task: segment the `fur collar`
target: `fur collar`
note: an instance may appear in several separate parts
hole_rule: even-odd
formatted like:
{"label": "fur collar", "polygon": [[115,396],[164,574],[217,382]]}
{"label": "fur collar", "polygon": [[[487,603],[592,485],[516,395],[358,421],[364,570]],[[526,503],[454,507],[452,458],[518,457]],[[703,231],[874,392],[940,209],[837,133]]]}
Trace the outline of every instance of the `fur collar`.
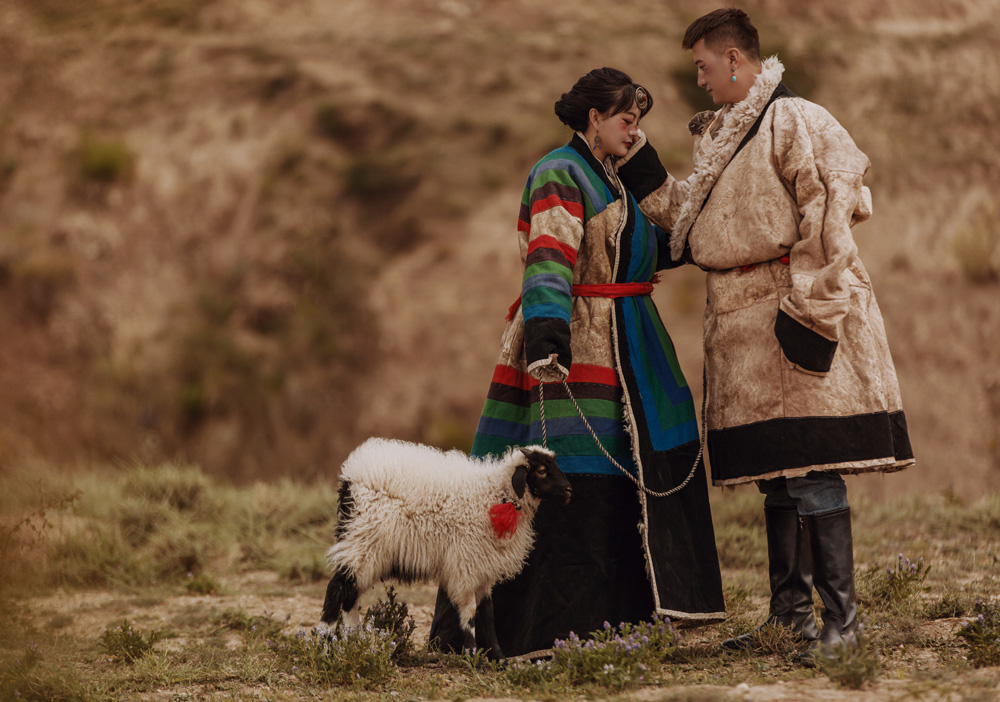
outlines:
{"label": "fur collar", "polygon": [[[748,132],[780,82],[784,69],[783,65],[775,55],[763,61],[762,69],[744,100],[720,111],[715,119],[723,119],[723,125],[714,139],[709,143],[702,141],[701,151],[697,154],[694,171],[688,181],[691,187],[673,228],[670,244],[672,260],[679,261],[686,246],[689,232],[701,210],[702,204],[728,164],[744,135]],[[708,125],[705,132],[712,128]]]}

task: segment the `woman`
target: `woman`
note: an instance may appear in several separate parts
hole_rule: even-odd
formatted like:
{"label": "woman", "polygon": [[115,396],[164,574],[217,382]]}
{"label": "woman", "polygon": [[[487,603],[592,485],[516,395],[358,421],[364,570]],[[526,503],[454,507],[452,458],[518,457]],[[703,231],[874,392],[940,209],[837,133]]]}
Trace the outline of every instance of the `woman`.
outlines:
{"label": "woman", "polygon": [[[472,449],[473,455],[500,454],[510,446],[542,443],[538,381],[547,382],[544,391],[547,442],[573,485],[570,505],[543,505],[535,517],[537,542],[521,575],[493,590],[498,638],[505,655],[544,654],[556,638],[564,638],[572,631],[582,636],[609,623],[647,619],[655,612],[674,619],[711,620],[724,618],[721,582],[703,466],[699,464],[688,484],[670,497],[652,497],[635,486],[663,492],[685,482],[700,450],[693,401],[669,338],[650,296],[655,271],[672,266],[665,233],[648,222],[616,173],[639,136],[638,122],[652,107],[652,96],[623,72],[605,67],[586,74],[554,105],[558,118],[575,132],[569,143],[545,156],[532,168],[522,199],[518,231],[524,273],[521,299],[511,308],[499,358]],[[441,592],[430,637],[451,648],[460,646],[454,612]],[[564,378],[601,443],[590,434],[560,381]],[[623,474],[602,452],[602,446],[636,481]]]}

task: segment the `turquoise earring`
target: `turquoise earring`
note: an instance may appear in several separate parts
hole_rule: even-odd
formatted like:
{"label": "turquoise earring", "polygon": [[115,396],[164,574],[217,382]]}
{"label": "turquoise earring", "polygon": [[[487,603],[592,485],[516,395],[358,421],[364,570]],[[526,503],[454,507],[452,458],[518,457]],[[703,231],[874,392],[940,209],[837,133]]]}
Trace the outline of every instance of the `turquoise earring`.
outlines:
{"label": "turquoise earring", "polygon": [[735,83],[737,80],[737,78],[734,73],[731,78],[731,82]]}

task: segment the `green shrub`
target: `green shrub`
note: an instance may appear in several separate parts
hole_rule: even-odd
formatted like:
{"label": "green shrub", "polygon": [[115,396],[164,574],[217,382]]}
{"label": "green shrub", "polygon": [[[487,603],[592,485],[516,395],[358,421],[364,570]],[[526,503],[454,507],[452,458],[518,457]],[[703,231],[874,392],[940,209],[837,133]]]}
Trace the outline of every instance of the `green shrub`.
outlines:
{"label": "green shrub", "polygon": [[326,571],[321,561],[317,562],[318,554],[325,553],[335,529],[337,509],[337,495],[332,486],[325,484],[312,485],[309,489],[287,480],[277,483],[253,485],[249,498],[238,505],[229,519],[228,525],[236,531],[243,562],[276,569],[289,574],[305,560],[307,569]]}
{"label": "green shrub", "polygon": [[351,160],[341,173],[344,185],[348,194],[359,200],[370,204],[379,203],[391,208],[413,191],[420,182],[420,175],[411,163],[398,154],[376,152],[363,154]]}
{"label": "green shrub", "polygon": [[877,655],[871,650],[863,633],[864,625],[860,625],[856,634],[826,652],[816,652],[813,659],[818,670],[840,686],[852,689],[860,689],[877,678],[881,668]]}
{"label": "green shrub", "polygon": [[587,640],[582,640],[572,631],[566,640],[557,640],[553,648],[552,671],[565,675],[573,685],[594,685],[613,690],[623,690],[645,682],[645,677],[651,668],[658,669],[660,663],[669,657],[677,650],[678,635],[669,620],[655,616],[652,621],[644,623],[622,623],[615,629],[606,622],[603,629],[593,633]]}
{"label": "green shrub", "polygon": [[155,572],[157,579],[175,581],[186,576],[190,578],[201,573],[208,561],[210,551],[213,547],[211,537],[206,535],[203,525],[175,523],[174,527],[157,535],[149,544],[145,557]]}
{"label": "green shrub", "polygon": [[87,132],[81,134],[77,147],[70,153],[78,176],[85,183],[109,184],[128,180],[133,172],[135,156],[125,142],[119,139],[110,139],[104,140],[95,138]]}
{"label": "green shrub", "polygon": [[928,619],[937,619],[964,616],[971,608],[967,598],[961,595],[950,592],[945,592],[938,599],[928,603],[925,608],[924,616]]}
{"label": "green shrub", "polygon": [[301,582],[310,583],[328,580],[329,575],[325,561],[314,548],[311,552],[303,556],[290,558],[278,567],[282,577],[294,582]]}
{"label": "green shrub", "polygon": [[185,587],[189,593],[197,595],[214,595],[219,594],[222,590],[221,585],[213,578],[203,573],[197,575],[189,574],[189,578],[185,584]]}
{"label": "green shrub", "polygon": [[213,621],[217,625],[224,628],[240,632],[247,642],[260,639],[272,640],[281,636],[282,624],[274,620],[271,614],[266,612],[262,615],[250,615],[243,610],[230,608],[215,617]]}
{"label": "green shrub", "polygon": [[965,221],[965,226],[958,231],[952,241],[953,252],[966,279],[975,284],[986,284],[996,282],[1000,277],[1000,210],[994,202],[987,200]]}
{"label": "green shrub", "polygon": [[362,127],[346,117],[342,108],[332,103],[322,103],[316,108],[315,117],[316,128],[320,135],[334,141],[347,144],[362,137]]}
{"label": "green shrub", "polygon": [[292,664],[291,673],[318,683],[346,686],[373,687],[383,684],[398,674],[392,660],[397,643],[391,632],[377,629],[369,623],[363,626],[337,629],[315,628],[308,633],[300,630],[293,636],[281,636],[272,642],[272,650],[280,657]]}
{"label": "green shrub", "polygon": [[514,659],[507,662],[501,670],[502,678],[509,686],[516,688],[522,688],[536,692],[554,693],[558,689],[566,689],[565,685],[549,660],[541,660],[531,661]]}
{"label": "green shrub", "polygon": [[968,650],[967,658],[974,667],[1000,666],[1000,603],[977,601],[974,607],[975,618],[964,626],[957,634],[964,639]]}
{"label": "green shrub", "polygon": [[60,669],[51,669],[41,664],[43,659],[36,644],[30,644],[21,658],[0,666],[0,700],[16,700],[20,702],[84,702],[88,697],[82,685],[70,674]]}
{"label": "green shrub", "polygon": [[130,664],[134,663],[151,650],[159,636],[158,632],[154,631],[145,635],[135,630],[127,620],[123,620],[120,625],[113,628],[107,627],[101,637],[100,646],[112,657]]}
{"label": "green shrub", "polygon": [[83,529],[67,535],[51,545],[48,567],[49,576],[54,583],[64,586],[85,587],[116,585],[136,585],[151,582],[154,577],[148,563],[134,550],[124,543],[113,528],[106,525],[88,524]]}
{"label": "green shrub", "polygon": [[[166,464],[153,467],[137,465],[130,469],[124,481],[123,492],[125,496],[135,497],[150,503],[160,503],[180,512],[192,512],[206,507],[205,500],[211,488],[211,482],[197,466],[178,464]],[[210,512],[212,507],[208,507],[202,512]]]}
{"label": "green shrub", "polygon": [[861,575],[858,580],[859,589],[858,602],[879,611],[901,611],[916,593],[923,589],[923,584],[930,570],[922,558],[915,562],[899,553],[895,568],[887,568],[883,569],[876,565]]}
{"label": "green shrub", "polygon": [[377,630],[389,632],[395,644],[392,655],[392,659],[398,659],[410,651],[411,645],[411,638],[416,625],[413,619],[409,614],[407,603],[397,601],[394,588],[391,586],[386,589],[387,600],[379,599],[366,613],[364,620],[365,625],[370,624]]}
{"label": "green shrub", "polygon": [[788,655],[796,652],[800,648],[801,636],[790,626],[784,626],[773,622],[754,629],[750,633],[750,645],[746,649],[755,653],[776,654]]}
{"label": "green shrub", "polygon": [[174,519],[176,513],[168,505],[156,502],[151,502],[133,497],[126,497],[115,507],[116,517],[124,540],[131,548],[140,548],[147,544],[154,535],[167,528]]}
{"label": "green shrub", "polygon": [[397,601],[392,587],[387,590],[387,600],[380,599],[367,610],[359,627],[344,627],[339,621],[335,628],[316,627],[308,633],[301,629],[293,635],[276,634],[269,642],[273,651],[291,665],[291,671],[297,675],[319,683],[372,688],[382,684],[396,676],[397,671],[393,662],[411,650],[411,638],[415,625],[405,603]]}

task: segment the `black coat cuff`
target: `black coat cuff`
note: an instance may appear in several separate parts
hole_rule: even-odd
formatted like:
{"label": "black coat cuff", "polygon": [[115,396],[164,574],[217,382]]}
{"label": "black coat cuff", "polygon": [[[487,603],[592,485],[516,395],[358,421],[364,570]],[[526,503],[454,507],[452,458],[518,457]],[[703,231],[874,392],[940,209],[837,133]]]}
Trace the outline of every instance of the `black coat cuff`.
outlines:
{"label": "black coat cuff", "polygon": [[529,366],[538,361],[549,358],[553,353],[558,354],[558,363],[566,369],[570,369],[572,361],[570,326],[563,320],[555,318],[534,318],[525,320],[525,350],[526,362]]}
{"label": "black coat cuff", "polygon": [[618,169],[618,174],[625,186],[639,202],[662,185],[668,177],[668,173],[661,163],[657,153],[653,146],[648,141]]}
{"label": "black coat cuff", "polygon": [[832,341],[809,329],[779,309],[775,323],[774,332],[787,359],[804,370],[816,373],[824,373],[829,371],[838,345],[838,341]]}

